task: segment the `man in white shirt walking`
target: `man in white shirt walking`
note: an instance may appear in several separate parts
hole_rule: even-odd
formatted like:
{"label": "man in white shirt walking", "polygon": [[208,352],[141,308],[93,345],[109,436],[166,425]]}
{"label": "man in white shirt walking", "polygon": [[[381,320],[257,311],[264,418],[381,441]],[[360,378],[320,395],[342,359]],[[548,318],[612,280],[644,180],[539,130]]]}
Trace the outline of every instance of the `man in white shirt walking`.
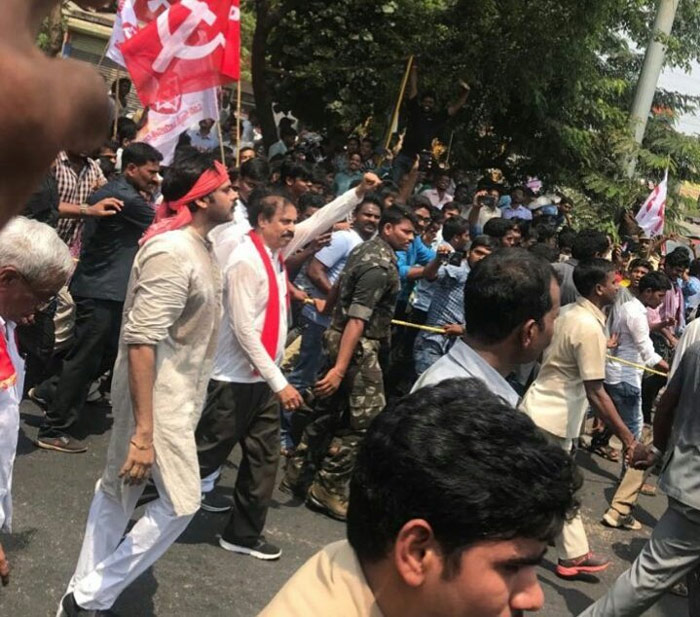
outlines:
{"label": "man in white shirt walking", "polygon": [[[303,402],[299,393],[287,380],[280,369],[287,331],[287,278],[283,263],[286,257],[348,215],[367,192],[379,185],[380,181],[374,174],[366,174],[361,184],[296,227],[297,209],[282,193],[266,190],[252,194],[248,204],[249,217],[253,229],[233,250],[224,268],[224,321],[221,329],[214,368],[201,421],[197,429],[197,443],[203,493],[211,493],[221,467],[237,443],[241,443],[243,454],[235,487],[233,509],[220,541],[221,548],[267,560],[280,558],[281,550],[267,543],[262,535],[279,459],[279,406],[288,411],[296,410]],[[215,502],[213,494],[201,506],[208,511],[228,511],[230,506]]]}

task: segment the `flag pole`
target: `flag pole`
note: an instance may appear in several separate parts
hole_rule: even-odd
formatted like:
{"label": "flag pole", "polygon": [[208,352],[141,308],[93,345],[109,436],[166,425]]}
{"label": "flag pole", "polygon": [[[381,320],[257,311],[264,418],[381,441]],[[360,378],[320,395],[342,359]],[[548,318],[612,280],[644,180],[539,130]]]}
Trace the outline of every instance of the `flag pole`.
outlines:
{"label": "flag pole", "polygon": [[222,89],[219,89],[217,93],[216,99],[217,113],[217,128],[219,144],[221,161],[224,166],[226,166],[224,146],[223,143],[223,137],[221,123],[221,103],[220,98],[222,95]]}
{"label": "flag pole", "polygon": [[236,166],[239,167],[240,165],[240,152],[241,130],[240,128],[241,122],[242,94],[241,81],[239,76],[239,80],[237,82],[237,98],[236,121]]}
{"label": "flag pole", "polygon": [[117,140],[118,128],[118,122],[120,111],[120,87],[121,79],[120,75],[121,73],[120,69],[117,69],[117,75],[115,85],[115,91],[114,95],[115,101],[115,115],[113,129],[113,140]]}
{"label": "flag pole", "polygon": [[400,109],[408,82],[412,65],[415,56],[411,55],[408,60],[405,72],[403,77],[397,102],[394,108],[385,143],[384,150],[388,150],[390,145],[392,134],[392,129],[398,120]]}

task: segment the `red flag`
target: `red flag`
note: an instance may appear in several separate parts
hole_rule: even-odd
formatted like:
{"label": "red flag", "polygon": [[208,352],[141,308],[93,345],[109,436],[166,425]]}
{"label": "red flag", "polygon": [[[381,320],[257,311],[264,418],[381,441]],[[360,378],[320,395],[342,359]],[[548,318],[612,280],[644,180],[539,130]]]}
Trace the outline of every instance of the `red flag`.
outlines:
{"label": "red flag", "polygon": [[[161,13],[156,18],[119,46],[142,103],[148,105],[172,99],[181,94],[200,91],[239,77],[240,67],[240,21],[239,0],[182,0]],[[156,0],[147,5],[159,4]],[[167,0],[161,0],[163,5],[167,4]]]}

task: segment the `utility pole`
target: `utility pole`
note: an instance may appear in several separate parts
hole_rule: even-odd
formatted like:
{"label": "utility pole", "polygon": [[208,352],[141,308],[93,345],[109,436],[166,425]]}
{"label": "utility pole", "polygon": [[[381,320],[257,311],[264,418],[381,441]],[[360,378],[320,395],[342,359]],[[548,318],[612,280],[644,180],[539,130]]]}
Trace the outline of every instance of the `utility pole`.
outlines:
{"label": "utility pole", "polygon": [[[645,134],[648,119],[659,78],[664,64],[666,47],[659,39],[659,34],[663,37],[670,35],[678,6],[680,0],[660,0],[650,41],[646,51],[643,65],[637,86],[631,112],[631,126],[636,142],[641,144]],[[636,159],[630,162],[629,175],[633,175],[636,164]]]}

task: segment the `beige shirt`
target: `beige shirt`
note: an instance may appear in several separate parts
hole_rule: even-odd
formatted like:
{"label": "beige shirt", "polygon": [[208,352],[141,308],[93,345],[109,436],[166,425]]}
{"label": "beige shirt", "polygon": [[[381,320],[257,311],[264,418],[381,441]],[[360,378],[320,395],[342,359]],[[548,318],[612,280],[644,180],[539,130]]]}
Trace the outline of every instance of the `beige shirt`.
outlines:
{"label": "beige shirt", "polygon": [[122,482],[118,473],[126,458],[134,426],[133,413],[128,377],[128,346],[137,344],[154,345],[156,349],[156,373],[153,394],[154,444],[157,465],[167,492],[178,516],[196,513],[200,503],[200,481],[194,432],[202,412],[208,380],[212,369],[221,312],[221,274],[209,242],[188,228],[156,236],[140,249],[134,261],[126,297],[118,357],[115,364],[112,391],[114,424],[101,486],[105,492],[121,499]]}
{"label": "beige shirt", "polygon": [[533,419],[537,426],[559,437],[573,439],[578,437],[589,406],[583,381],[604,380],[607,344],[607,334],[605,316],[598,308],[585,298],[579,298],[575,303],[564,308],[555,322],[552,342],[545,351],[542,367],[537,378],[523,398],[520,409]]}
{"label": "beige shirt", "polygon": [[305,563],[292,577],[261,613],[258,617],[383,617],[352,548],[347,541],[340,541],[328,545]]}

